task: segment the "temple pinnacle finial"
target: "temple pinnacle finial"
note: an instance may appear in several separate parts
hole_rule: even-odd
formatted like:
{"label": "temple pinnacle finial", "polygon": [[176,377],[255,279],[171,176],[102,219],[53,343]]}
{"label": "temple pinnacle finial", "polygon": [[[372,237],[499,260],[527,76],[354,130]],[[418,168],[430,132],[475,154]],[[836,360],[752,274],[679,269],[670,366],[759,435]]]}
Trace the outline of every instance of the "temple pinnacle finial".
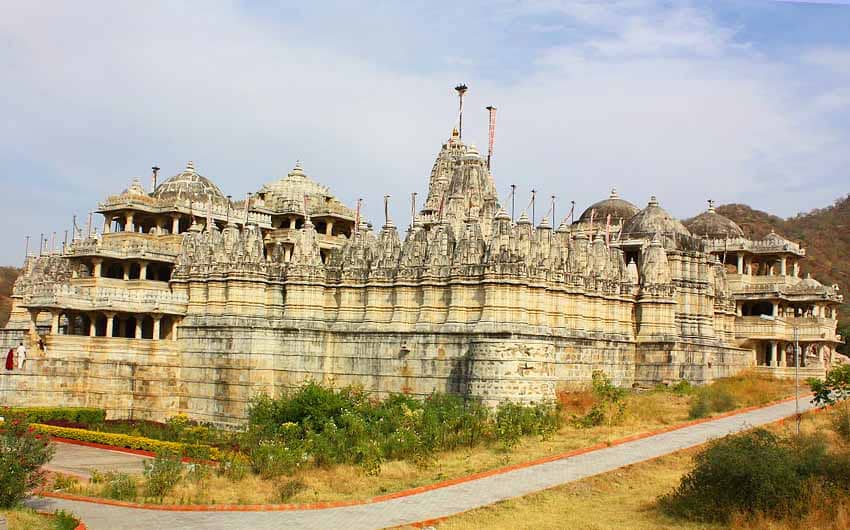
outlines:
{"label": "temple pinnacle finial", "polygon": [[653,194],[650,198],[648,205],[649,207],[655,206],[655,207],[659,206],[659,203],[656,196],[654,195]]}
{"label": "temple pinnacle finial", "polygon": [[188,160],[186,167],[186,171],[190,172],[191,173],[195,173],[195,167],[194,162],[190,160],[189,162]]}
{"label": "temple pinnacle finial", "polygon": [[708,199],[708,211],[711,212],[715,212],[715,201],[711,199]]}
{"label": "temple pinnacle finial", "polygon": [[455,88],[458,94],[459,98],[459,109],[458,124],[459,139],[462,140],[462,125],[463,103],[463,99],[465,94],[468,90],[468,86],[463,83],[459,83]]}
{"label": "temple pinnacle finial", "polygon": [[614,199],[618,198],[618,193],[616,187],[612,187],[611,190],[609,197],[609,199]]}

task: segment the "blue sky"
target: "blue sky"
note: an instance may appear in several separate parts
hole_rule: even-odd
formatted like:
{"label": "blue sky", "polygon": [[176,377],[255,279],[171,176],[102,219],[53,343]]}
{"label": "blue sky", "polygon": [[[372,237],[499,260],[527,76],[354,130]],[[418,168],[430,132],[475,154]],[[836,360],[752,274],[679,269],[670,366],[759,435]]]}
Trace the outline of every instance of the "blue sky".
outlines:
{"label": "blue sky", "polygon": [[464,137],[484,150],[486,143],[486,104],[499,107],[493,170],[503,197],[514,182],[521,197],[535,187],[544,196],[556,195],[561,206],[574,199],[579,209],[607,195],[610,187],[642,207],[653,193],[675,216],[688,217],[704,209],[706,199],[744,203],[784,216],[827,205],[850,191],[850,11],[848,3],[744,1],[682,2],[642,0],[599,2],[543,0],[528,2],[310,2],[306,7],[266,1],[216,2],[7,2],[0,6],[0,65],[4,98],[0,99],[0,176],[6,195],[6,224],[0,236],[0,264],[21,264],[25,236],[68,230],[74,213],[83,219],[105,196],[123,191],[136,176],[149,187],[149,166],[158,164],[163,178],[177,173],[189,159],[228,194],[238,198],[283,175],[300,159],[306,171],[351,205],[362,196],[367,216],[379,224],[383,194],[391,194],[391,211],[398,225],[406,226],[410,192],[425,193],[432,160],[456,121],[453,86],[462,80],[469,85]]}

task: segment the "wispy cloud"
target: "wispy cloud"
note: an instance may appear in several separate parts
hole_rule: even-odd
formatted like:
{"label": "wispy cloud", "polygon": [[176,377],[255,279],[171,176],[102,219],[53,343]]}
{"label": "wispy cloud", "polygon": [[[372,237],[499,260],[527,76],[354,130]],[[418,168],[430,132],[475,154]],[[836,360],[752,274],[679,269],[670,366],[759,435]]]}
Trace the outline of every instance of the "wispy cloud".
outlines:
{"label": "wispy cloud", "polygon": [[404,226],[410,192],[424,192],[433,157],[455,121],[453,85],[460,80],[470,84],[464,137],[483,144],[486,138],[485,104],[497,104],[499,111],[494,172],[501,189],[514,183],[586,204],[607,194],[607,186],[617,185],[623,195],[642,205],[654,192],[675,215],[692,215],[701,209],[707,196],[723,201],[746,201],[783,215],[825,204],[846,191],[850,130],[834,116],[846,111],[845,47],[800,47],[799,56],[780,61],[768,58],[705,4],[670,4],[645,0],[611,2],[553,2],[420,5],[373,10],[337,3],[272,11],[238,3],[120,4],[106,2],[81,5],[29,2],[0,7],[0,67],[9,74],[0,108],[0,159],[7,195],[33,198],[7,204],[7,226],[0,238],[0,261],[18,262],[25,235],[65,229],[72,213],[84,214],[106,195],[120,191],[155,162],[171,175],[189,159],[236,198],[285,173],[296,160],[349,204],[362,196],[372,219],[380,218],[381,196],[391,193],[394,218]]}

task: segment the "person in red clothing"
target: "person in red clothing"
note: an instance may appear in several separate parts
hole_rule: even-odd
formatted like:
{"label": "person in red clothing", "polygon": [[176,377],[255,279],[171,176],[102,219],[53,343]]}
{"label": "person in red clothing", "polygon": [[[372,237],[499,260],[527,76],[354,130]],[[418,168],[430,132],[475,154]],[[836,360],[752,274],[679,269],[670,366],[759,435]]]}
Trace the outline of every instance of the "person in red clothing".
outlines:
{"label": "person in red clothing", "polygon": [[5,366],[6,370],[13,370],[14,368],[14,354],[15,350],[14,348],[10,348],[7,354]]}

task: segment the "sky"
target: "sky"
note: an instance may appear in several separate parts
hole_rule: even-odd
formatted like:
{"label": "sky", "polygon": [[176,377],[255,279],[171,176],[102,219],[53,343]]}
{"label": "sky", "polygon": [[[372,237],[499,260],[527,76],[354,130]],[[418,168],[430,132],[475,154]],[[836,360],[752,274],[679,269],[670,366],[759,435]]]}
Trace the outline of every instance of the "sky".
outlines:
{"label": "sky", "polygon": [[850,2],[608,0],[344,2],[198,1],[150,2],[110,1],[47,2],[0,2],[0,184],[4,193],[5,224],[0,232],[0,264],[21,265],[26,237],[57,232],[60,241],[75,215],[82,220],[108,195],[120,193],[138,176],[149,189],[151,165],[161,166],[160,180],[180,172],[188,160],[236,200],[283,176],[300,160],[306,172],[351,207],[362,197],[365,216],[381,227],[384,194],[390,194],[390,214],[402,229],[409,223],[410,194],[417,191],[422,202],[435,156],[457,122],[455,84],[467,83],[463,139],[487,151],[487,105],[498,106],[493,175],[503,198],[515,183],[520,206],[535,188],[543,201],[555,194],[559,218],[575,200],[577,214],[616,187],[621,196],[643,208],[652,194],[676,217],[690,217],[706,209],[706,200],[745,203],[784,217],[826,206],[850,191]]}

